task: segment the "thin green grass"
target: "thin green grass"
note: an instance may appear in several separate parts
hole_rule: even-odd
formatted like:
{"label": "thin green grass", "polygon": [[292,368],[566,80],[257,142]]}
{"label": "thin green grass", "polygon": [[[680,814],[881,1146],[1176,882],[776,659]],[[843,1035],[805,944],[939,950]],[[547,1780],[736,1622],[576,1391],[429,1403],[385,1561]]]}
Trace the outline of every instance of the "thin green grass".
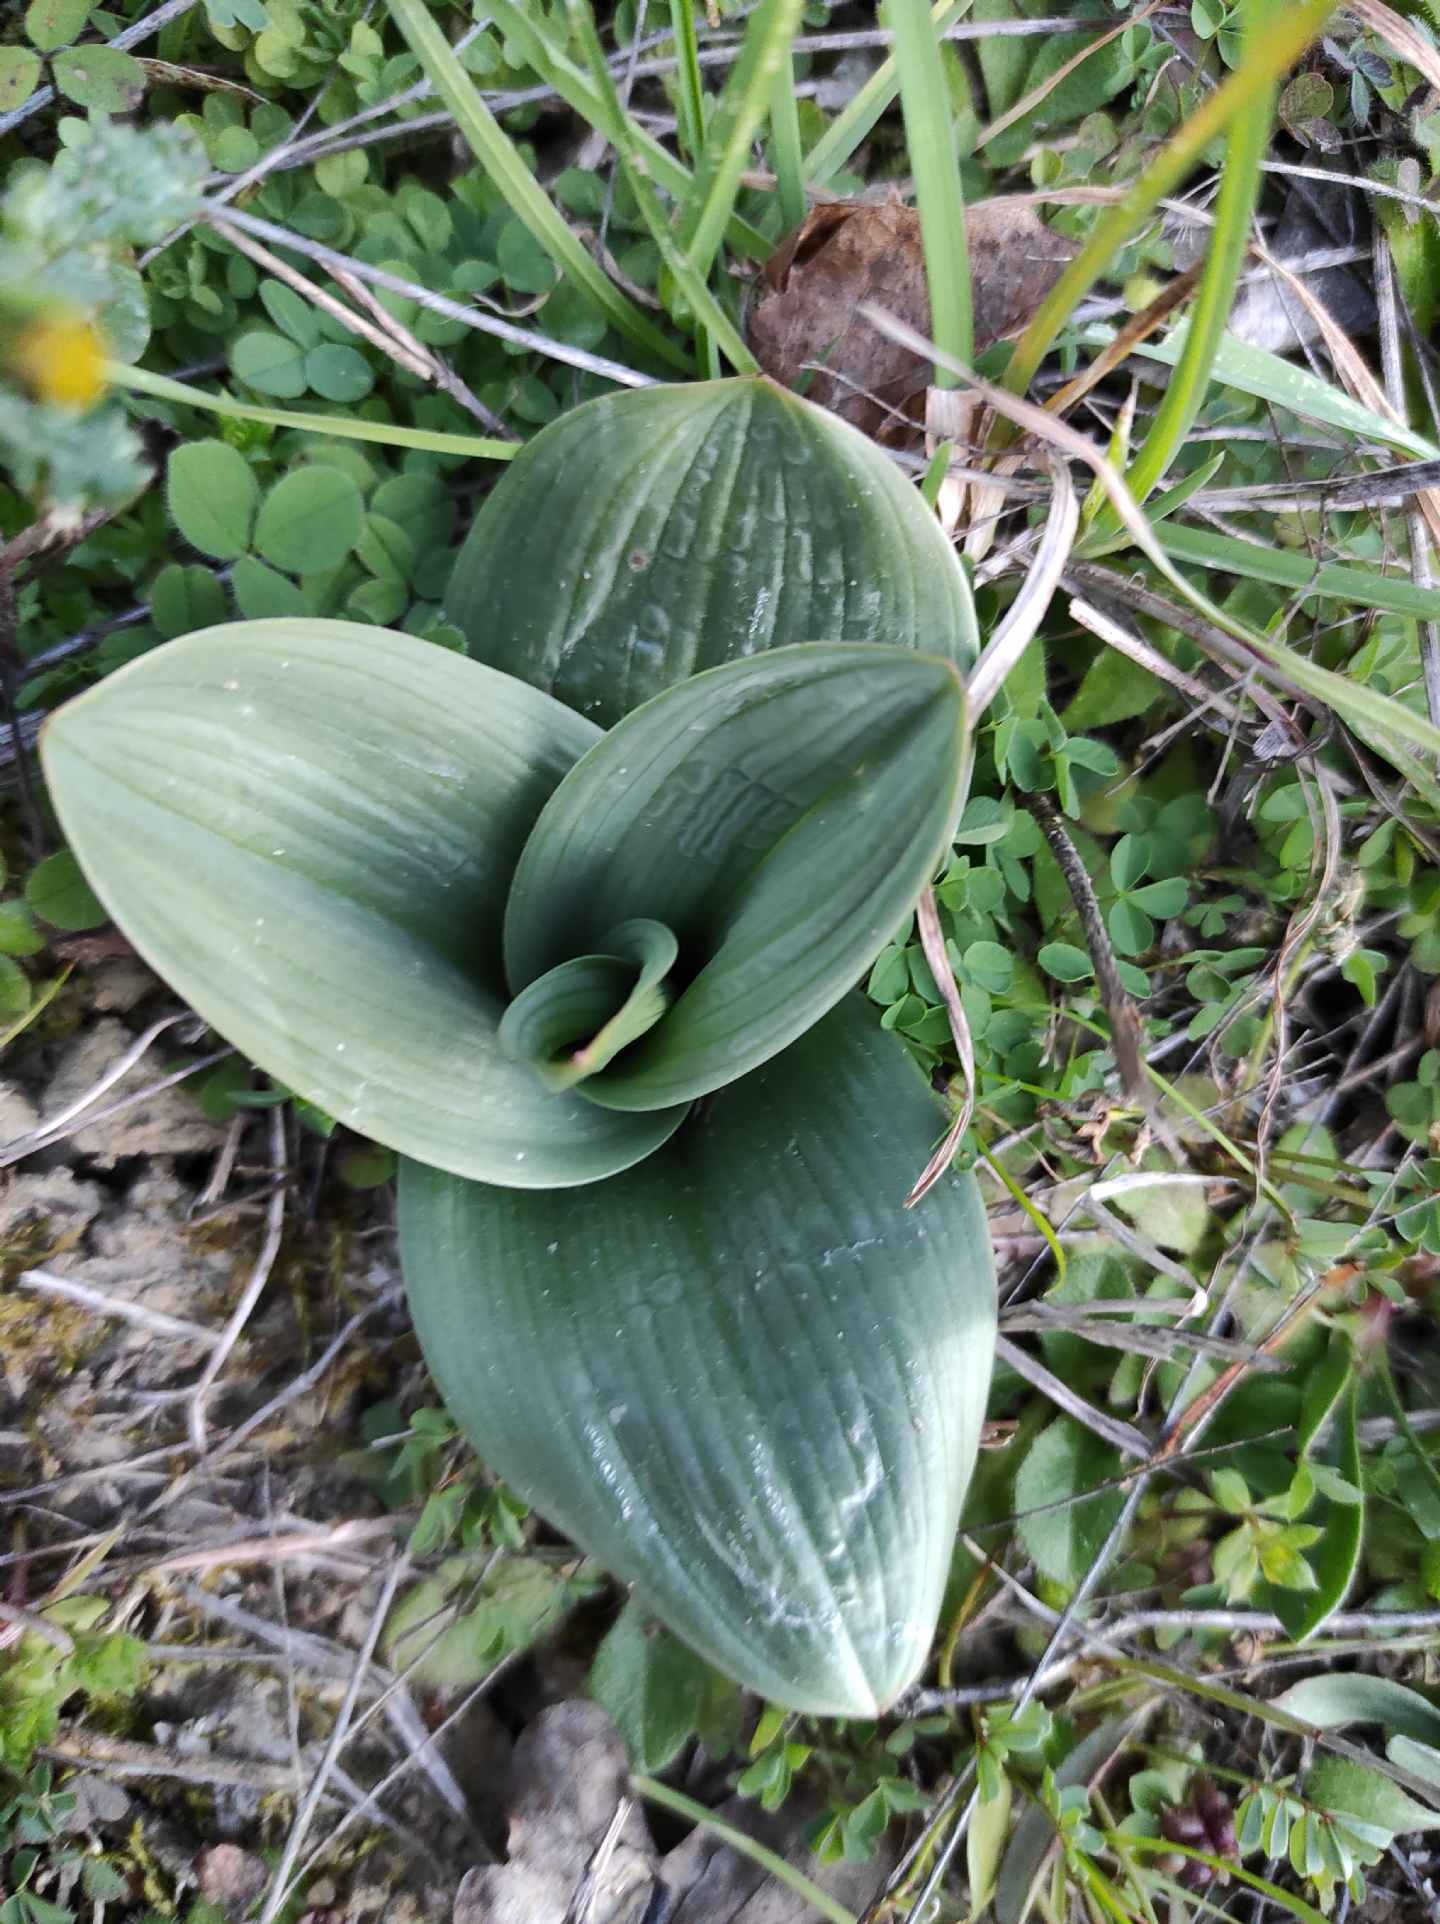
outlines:
{"label": "thin green grass", "polygon": [[1212,141],[1244,113],[1253,112],[1314,39],[1337,5],[1337,0],[1307,0],[1272,23],[1263,44],[1242,67],[1231,73],[1178,128],[1155,158],[1117,203],[1100,217],[1084,247],[1057,279],[1012,351],[1003,379],[1012,392],[1023,392],[1076,307],[1166,195],[1182,182]]}
{"label": "thin green grass", "polygon": [[1265,81],[1250,105],[1231,122],[1219,196],[1204,272],[1193,304],[1183,352],[1143,442],[1128,471],[1127,482],[1136,499],[1142,503],[1163,478],[1195,422],[1211,382],[1215,357],[1232,307],[1239,275],[1245,259],[1261,180],[1261,166],[1269,147],[1279,86],[1278,74],[1265,70],[1263,51],[1279,10],[1275,0],[1245,0],[1244,60],[1265,73]]}
{"label": "thin green grass", "polygon": [[449,108],[470,149],[537,242],[561,270],[592,299],[603,314],[631,344],[680,372],[691,373],[691,357],[649,320],[639,307],[601,271],[549,198],[479,94],[423,0],[388,0],[390,11],[438,94]]}
{"label": "thin green grass", "polygon": [[806,191],[797,99],[794,84],[793,57],[781,64],[771,89],[770,116],[771,137],[770,150],[771,163],[777,179],[777,193],[784,227],[788,230],[799,226],[805,217],[808,205]]}
{"label": "thin green grass", "polygon": [[629,1784],[636,1794],[691,1821],[769,1873],[806,1902],[830,1924],[858,1924],[855,1916],[779,1855],[721,1819],[705,1806],[650,1777],[632,1776]]}
{"label": "thin green grass", "polygon": [[603,52],[589,0],[568,0],[568,12],[578,41],[589,63],[592,80],[614,130],[613,140],[622,170],[659,254],[713,345],[724,353],[738,373],[758,372],[758,365],[731,318],[724,312],[706,280],[700,276],[676,243],[668,219],[648,175],[644,161],[632,137],[632,123],[619,98]]}
{"label": "thin green grass", "polygon": [[[888,0],[886,14],[895,34],[895,54],[907,142],[916,187],[931,308],[931,332],[939,347],[959,361],[970,362],[973,348],[973,310],[963,196],[940,46],[925,0]],[[944,388],[957,385],[956,376],[937,364],[936,383]]]}
{"label": "thin green grass", "polygon": [[679,145],[694,160],[703,152],[706,132],[705,102],[692,0],[671,0],[671,18],[676,40],[677,66],[677,111]]}
{"label": "thin green grass", "polygon": [[127,363],[109,361],[104,366],[105,379],[112,387],[232,418],[285,429],[296,429],[331,439],[349,439],[470,459],[509,460],[519,453],[522,443],[405,427],[401,425],[373,421],[354,414],[337,415],[276,409],[239,402],[223,391],[216,394]]}
{"label": "thin green grass", "polygon": [[[627,113],[618,121],[585,72],[574,63],[547,15],[530,13],[515,0],[495,0],[489,10],[496,23],[543,80],[591,127],[618,148],[625,131],[658,187],[682,202],[693,190],[694,174],[667,148]],[[750,223],[732,213],[724,235],[731,248],[744,259],[763,260],[773,244]]]}
{"label": "thin green grass", "polygon": [[[900,88],[899,72],[894,56],[887,57],[804,157],[805,180],[816,186],[825,186],[842,170],[898,96]],[[939,0],[929,14],[937,37],[967,14],[974,0]]]}
{"label": "thin green grass", "polygon": [[710,119],[704,155],[698,165],[691,191],[681,210],[681,241],[693,269],[707,279],[730,219],[755,137],[770,108],[774,85],[791,56],[791,46],[800,23],[804,0],[764,0],[749,21],[741,51]]}

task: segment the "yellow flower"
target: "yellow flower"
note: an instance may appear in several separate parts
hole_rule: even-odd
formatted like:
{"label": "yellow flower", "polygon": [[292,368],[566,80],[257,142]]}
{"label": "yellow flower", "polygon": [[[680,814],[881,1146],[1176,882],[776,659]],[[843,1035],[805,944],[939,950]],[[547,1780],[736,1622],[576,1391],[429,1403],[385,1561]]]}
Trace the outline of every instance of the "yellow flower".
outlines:
{"label": "yellow flower", "polygon": [[95,404],[104,392],[104,346],[96,327],[85,318],[53,309],[30,322],[11,338],[6,370],[41,401],[63,408],[84,409]]}

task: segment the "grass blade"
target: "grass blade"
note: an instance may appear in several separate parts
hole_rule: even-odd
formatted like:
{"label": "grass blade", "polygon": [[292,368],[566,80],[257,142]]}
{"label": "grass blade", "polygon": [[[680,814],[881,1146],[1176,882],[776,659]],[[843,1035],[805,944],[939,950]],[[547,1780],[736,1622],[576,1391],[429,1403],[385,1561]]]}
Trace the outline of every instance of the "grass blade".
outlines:
{"label": "grass blade", "polygon": [[671,15],[676,41],[678,100],[678,128],[681,147],[694,160],[704,149],[706,118],[692,0],[671,0]]}
{"label": "grass blade", "polygon": [[743,1832],[728,1824],[703,1805],[653,1778],[633,1775],[629,1783],[636,1794],[687,1819],[758,1865],[799,1896],[830,1924],[857,1924],[855,1917],[788,1862]]}
{"label": "grass blade", "polygon": [[[842,169],[897,97],[901,83],[894,55],[888,55],[804,158],[805,180],[822,186]],[[967,13],[973,0],[938,0],[930,14],[937,37]]]}
{"label": "grass blade", "polygon": [[796,227],[804,220],[808,205],[806,195],[797,101],[794,89],[793,57],[782,63],[772,86],[770,103],[771,161],[776,176],[783,223],[786,230]]}
{"label": "grass blade", "polygon": [[1072,311],[1162,199],[1184,179],[1212,140],[1229,126],[1236,116],[1251,111],[1306,49],[1335,8],[1336,0],[1306,0],[1291,13],[1273,22],[1264,42],[1239,70],[1234,71],[1177,130],[1126,194],[1098,220],[1089,240],[1044,299],[1012,352],[1003,383],[1014,392],[1023,392]]}
{"label": "grass blade", "polygon": [[[693,173],[629,114],[622,114],[623,127],[555,36],[547,15],[528,13],[513,0],[495,0],[488,12],[506,37],[513,40],[539,78],[549,86],[593,128],[618,148],[625,128],[658,187],[682,201],[693,189]],[[773,248],[770,240],[738,215],[732,214],[725,236],[733,251],[748,259],[763,260]]]}
{"label": "grass blade", "polygon": [[222,390],[218,395],[145,369],[118,362],[107,362],[104,372],[107,382],[113,387],[233,418],[340,439],[352,439],[408,449],[472,458],[508,460],[520,451],[522,444],[475,436],[455,435],[371,421],[354,414],[338,415],[275,409],[238,402]]}
{"label": "grass blade", "polygon": [[704,156],[697,168],[691,199],[682,214],[682,239],[691,265],[702,278],[707,277],[731,216],[751,144],[769,108],[774,84],[790,54],[790,48],[800,23],[804,0],[763,0],[748,26],[742,49],[711,119]]}
{"label": "grass blade", "polygon": [[[1401,450],[1425,461],[1440,458],[1440,447],[1409,428],[1391,420],[1301,367],[1225,332],[1221,337],[1212,367],[1213,378],[1224,385],[1266,401],[1309,420]],[[1130,352],[1172,367],[1183,354],[1189,321],[1181,323],[1164,341],[1137,343]],[[1096,327],[1085,329],[1082,338],[1091,345],[1115,339],[1112,329]]]}
{"label": "grass blade", "polygon": [[1328,564],[1317,567],[1308,555],[1218,534],[1209,530],[1165,524],[1156,531],[1160,543],[1173,559],[1282,587],[1295,594],[1329,596],[1356,608],[1366,608],[1419,620],[1440,620],[1440,589],[1419,587],[1407,576],[1388,576],[1358,565]]}
{"label": "grass blade", "polygon": [[[1160,406],[1126,478],[1133,494],[1142,503],[1163,477],[1195,422],[1211,381],[1216,353],[1233,303],[1236,286],[1247,251],[1261,177],[1261,165],[1268,149],[1279,79],[1273,72],[1248,111],[1236,116],[1231,125],[1218,202],[1204,273],[1196,297],[1182,352]],[[1277,9],[1274,0],[1248,0],[1244,17],[1244,58],[1247,63],[1258,56]]]}
{"label": "grass blade", "polygon": [[[889,0],[888,16],[896,37],[895,54],[908,148],[914,172],[931,308],[931,331],[939,347],[959,361],[969,362],[973,345],[972,303],[963,196],[941,51],[925,0]],[[956,376],[937,366],[935,381],[941,388],[957,385]]]}
{"label": "grass blade", "polygon": [[587,293],[614,327],[636,346],[687,375],[691,370],[691,358],[645,316],[638,306],[608,279],[552,204],[515,147],[486,106],[423,0],[389,0],[390,10],[421,66],[452,114],[471,151],[535,239],[563,272]]}
{"label": "grass blade", "polygon": [[568,0],[570,17],[590,67],[593,82],[613,128],[612,143],[654,243],[702,327],[739,373],[758,373],[758,364],[728,314],[724,311],[704,278],[698,274],[674,240],[671,227],[649,178],[646,164],[632,137],[633,125],[625,112],[604,57],[589,0]]}

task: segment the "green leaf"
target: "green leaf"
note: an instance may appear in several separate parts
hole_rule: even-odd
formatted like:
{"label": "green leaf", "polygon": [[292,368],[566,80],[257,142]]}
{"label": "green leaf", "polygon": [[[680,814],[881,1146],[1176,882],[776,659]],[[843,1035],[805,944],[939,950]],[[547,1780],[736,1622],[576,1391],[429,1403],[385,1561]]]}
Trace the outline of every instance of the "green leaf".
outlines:
{"label": "green leaf", "polygon": [[1110,857],[1111,876],[1116,888],[1123,891],[1131,888],[1140,881],[1149,870],[1152,857],[1151,838],[1127,833],[1117,841]]}
{"label": "green leaf", "polygon": [[663,1016],[671,998],[665,984],[679,954],[675,934],[658,922],[637,918],[603,937],[605,953],[564,962],[535,980],[511,1002],[500,1024],[500,1047],[515,1061],[529,1061],[549,1088],[569,1088],[602,1070],[622,1050],[647,1033]]}
{"label": "green leaf", "polygon": [[305,348],[286,335],[267,329],[255,329],[240,336],[230,345],[229,362],[234,375],[256,391],[282,399],[297,399],[307,391]]}
{"label": "green leaf", "polygon": [[624,1743],[631,1768],[646,1773],[665,1769],[697,1731],[719,1677],[711,1668],[632,1600],[601,1643],[587,1681],[587,1692],[605,1709]]}
{"label": "green leaf", "polygon": [[[1023,1924],[1031,1916],[1035,1892],[1045,1867],[1051,1861],[1057,1843],[1055,1822],[1039,1800],[1028,1800],[1002,1861],[994,1901],[994,1915],[999,1924]],[[1069,1787],[1085,1787],[1096,1780],[1129,1737],[1126,1720],[1118,1718],[1108,1720],[1077,1742],[1054,1770],[1055,1788],[1063,1793]]]}
{"label": "green leaf", "polygon": [[67,848],[40,862],[27,879],[24,892],[28,905],[41,919],[62,930],[73,932],[88,930],[104,923],[109,917],[84,877],[74,855]]}
{"label": "green leaf", "polygon": [[9,114],[24,104],[34,91],[42,73],[42,63],[38,55],[28,48],[13,46],[0,46],[0,113]]}
{"label": "green leaf", "polygon": [[147,653],[59,711],[46,728],[41,756],[65,834],[140,954],[211,1024],[278,1081],[377,1143],[490,1182],[553,1187],[595,1180],[647,1153],[677,1127],[682,1112],[629,1118],[542,1089],[527,1070],[502,1057],[495,1032],[504,1001],[499,934],[506,891],[525,837],[561,775],[595,738],[592,727],[549,698],[427,642],[339,622],[284,620],[217,627]]}
{"label": "green leaf", "polygon": [[52,72],[57,89],[69,99],[86,109],[108,115],[129,113],[139,106],[144,94],[146,82],[145,70],[135,56],[102,43],[89,43],[58,53],[52,63]]}
{"label": "green leaf", "polygon": [[1245,1516],[1253,1506],[1249,1489],[1243,1476],[1233,1468],[1225,1467],[1212,1472],[1209,1478],[1212,1496],[1222,1510],[1231,1516]]}
{"label": "green leaf", "polygon": [[92,0],[32,0],[25,13],[25,32],[32,45],[46,53],[54,52],[76,40],[84,28],[91,9]]}
{"label": "green leaf", "polygon": [[169,564],[157,575],[150,589],[150,614],[152,623],[162,637],[168,639],[223,620],[226,612],[223,587],[205,567]]}
{"label": "green leaf", "polygon": [[[1222,335],[1210,371],[1215,382],[1263,400],[1357,438],[1398,448],[1421,460],[1440,459],[1440,448],[1400,423],[1373,410],[1293,362],[1227,333]],[[1189,323],[1183,322],[1164,340],[1137,343],[1135,353],[1173,367],[1181,359]],[[1085,330],[1084,339],[1097,345],[1114,340],[1115,330],[1097,325]]]}
{"label": "green leaf", "polygon": [[1440,1799],[1440,1748],[1397,1734],[1386,1743],[1386,1756],[1389,1761],[1432,1787],[1435,1795]]}
{"label": "green leaf", "polygon": [[1058,1417],[1034,1440],[1016,1475],[1015,1500],[1019,1534],[1026,1550],[1046,1577],[1071,1587],[1089,1570],[1123,1503],[1123,1493],[1114,1487],[1086,1499],[1083,1493],[1115,1475],[1119,1461],[1117,1451],[1068,1417]]}
{"label": "green leaf", "polygon": [[1316,1437],[1335,1407],[1351,1378],[1354,1367],[1353,1345],[1343,1331],[1335,1330],[1331,1334],[1324,1357],[1309,1372],[1302,1393],[1301,1415],[1296,1434],[1296,1448],[1300,1457],[1307,1455]]}
{"label": "green leaf", "polygon": [[261,301],[274,324],[292,342],[304,350],[314,346],[320,341],[320,324],[316,308],[294,289],[277,280],[267,279],[261,282],[258,290]]}
{"label": "green leaf", "polygon": [[459,457],[510,460],[517,450],[517,443],[474,436],[441,433],[358,417],[283,410],[252,405],[144,370],[113,359],[105,362],[105,378],[115,387],[230,417],[332,438],[344,438]]}
{"label": "green leaf", "polygon": [[24,956],[40,952],[46,945],[46,938],[35,926],[32,914],[24,903],[17,901],[0,902],[0,952],[10,956]]}
{"label": "green leaf", "polygon": [[1002,1854],[1008,1836],[1012,1799],[1009,1775],[1000,1772],[994,1795],[982,1798],[975,1810],[966,1840],[967,1864],[973,1916],[982,1915],[994,1892]]}
{"label": "green leaf", "polygon": [[1326,1672],[1300,1681],[1272,1700],[1274,1707],[1322,1730],[1342,1729],[1356,1723],[1376,1724],[1429,1744],[1440,1746],[1440,1709],[1419,1693],[1388,1678],[1357,1672]]}
{"label": "green leaf", "polygon": [[0,954],[0,1016],[11,1018],[24,1014],[31,1004],[33,992],[29,977],[8,954]]}
{"label": "green leaf", "polygon": [[1298,597],[1326,596],[1361,607],[1424,620],[1440,620],[1440,590],[1416,585],[1408,575],[1386,575],[1373,568],[1337,563],[1315,566],[1307,554],[1215,533],[1207,528],[1183,527],[1167,522],[1157,528],[1157,540],[1172,559],[1212,568],[1243,578],[1257,579],[1292,590]]}
{"label": "green leaf", "polygon": [[945,1121],[921,1073],[853,995],[775,1061],[717,1094],[666,1147],[629,1172],[556,1200],[458,1182],[410,1161],[399,1175],[402,1258],[413,1316],[430,1367],[449,1407],[488,1465],[625,1583],[707,1661],[780,1704],[818,1714],[872,1716],[896,1698],[926,1661],[984,1409],[993,1346],[994,1282],[989,1238],[974,1178],[950,1174],[914,1212],[902,1201]]}
{"label": "green leaf", "polygon": [[729,1082],[783,1049],[861,978],[945,857],[963,801],[969,766],[963,688],[952,664],[893,647],[811,644],[732,663],[674,687],[620,722],[563,781],[537,823],[516,872],[504,928],[507,976],[516,993],[573,957],[605,954],[605,932],[615,923],[643,917],[675,931],[683,990],[646,1036],[582,1085],[584,1096],[608,1107],[649,1110],[692,1099]]}
{"label": "green leaf", "polygon": [[1378,1771],[1337,1756],[1322,1755],[1314,1761],[1306,1779],[1306,1794],[1308,1802],[1331,1814],[1357,1819],[1397,1835],[1440,1826],[1440,1813],[1422,1804]]}
{"label": "green leaf", "polygon": [[708,667],[791,643],[824,640],[886,641],[969,662],[978,649],[968,582],[933,515],[884,454],[851,427],[764,380],[737,379],[611,394],[567,412],[527,445],[489,496],[462,549],[446,600],[472,654],[557,696],[604,727],[673,683]]}
{"label": "green leaf", "polygon": [[260,491],[252,470],[237,450],[218,440],[206,439],[179,446],[170,455],[167,470],[167,506],[179,532],[197,550],[218,560],[234,560],[247,548]]}
{"label": "green leaf", "polygon": [[235,563],[231,577],[231,586],[240,615],[248,619],[262,619],[306,616],[308,611],[304,592],[295,583],[250,555],[242,555]]}
{"label": "green leaf", "polygon": [[1037,958],[1042,968],[1056,980],[1066,983],[1080,982],[1094,975],[1093,964],[1087,952],[1071,944],[1052,942],[1042,946]]}
{"label": "green leaf", "polygon": [[304,359],[304,379],[310,390],[329,401],[337,403],[354,403],[369,394],[374,384],[374,373],[364,356],[355,349],[342,344],[323,344],[309,350]]}
{"label": "green leaf", "polygon": [[363,498],[354,480],[339,468],[318,464],[301,467],[284,476],[267,494],[256,519],[253,542],[261,557],[285,572],[312,574],[340,563],[357,543],[364,528]]}

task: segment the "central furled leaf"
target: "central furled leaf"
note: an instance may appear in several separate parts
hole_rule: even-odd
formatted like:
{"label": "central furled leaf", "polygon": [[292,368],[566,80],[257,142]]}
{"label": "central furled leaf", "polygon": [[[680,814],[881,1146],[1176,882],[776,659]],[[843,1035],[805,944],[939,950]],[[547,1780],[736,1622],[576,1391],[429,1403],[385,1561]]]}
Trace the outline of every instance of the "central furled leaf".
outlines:
{"label": "central furled leaf", "polygon": [[965,795],[969,756],[963,684],[951,663],[887,646],[814,644],[775,651],[694,677],[630,714],[579,761],[548,802],[524,848],[510,896],[505,925],[505,967],[523,1002],[581,992],[576,957],[585,957],[585,992],[603,1006],[608,928],[618,920],[661,920],[678,942],[670,1007],[652,1001],[626,1034],[632,1046],[596,1055],[578,1092],[607,1108],[650,1111],[690,1100],[745,1075],[795,1039],[859,980],[946,856]]}
{"label": "central furled leaf", "polygon": [[871,1717],[895,1700],[926,1661],[983,1417],[993,1350],[996,1286],[983,1208],[973,1176],[948,1174],[916,1211],[902,1200],[945,1122],[920,1070],[854,994],[781,1055],[695,1110],[668,1143],[637,1168],[559,1198],[495,1190],[406,1163],[399,1190],[402,1255],[417,1333],[447,1403],[487,1463],[624,1581],[709,1660],[779,1703],[809,1712]]}
{"label": "central furled leaf", "polygon": [[602,1070],[621,1050],[647,1032],[663,1016],[674,992],[667,980],[678,958],[678,943],[672,931],[656,921],[638,918],[612,931],[603,941],[604,953],[562,963],[530,984],[510,1005],[500,1025],[500,1046],[513,1060],[530,1062],[548,1087],[564,1090]]}
{"label": "central furled leaf", "polygon": [[570,411],[542,431],[514,460],[485,503],[461,551],[445,602],[473,656],[546,691],[604,727],[689,675],[773,648],[809,641],[876,641],[914,648],[968,665],[979,649],[969,584],[934,515],[889,456],[844,422],[762,377],[745,377],[606,395]]}

